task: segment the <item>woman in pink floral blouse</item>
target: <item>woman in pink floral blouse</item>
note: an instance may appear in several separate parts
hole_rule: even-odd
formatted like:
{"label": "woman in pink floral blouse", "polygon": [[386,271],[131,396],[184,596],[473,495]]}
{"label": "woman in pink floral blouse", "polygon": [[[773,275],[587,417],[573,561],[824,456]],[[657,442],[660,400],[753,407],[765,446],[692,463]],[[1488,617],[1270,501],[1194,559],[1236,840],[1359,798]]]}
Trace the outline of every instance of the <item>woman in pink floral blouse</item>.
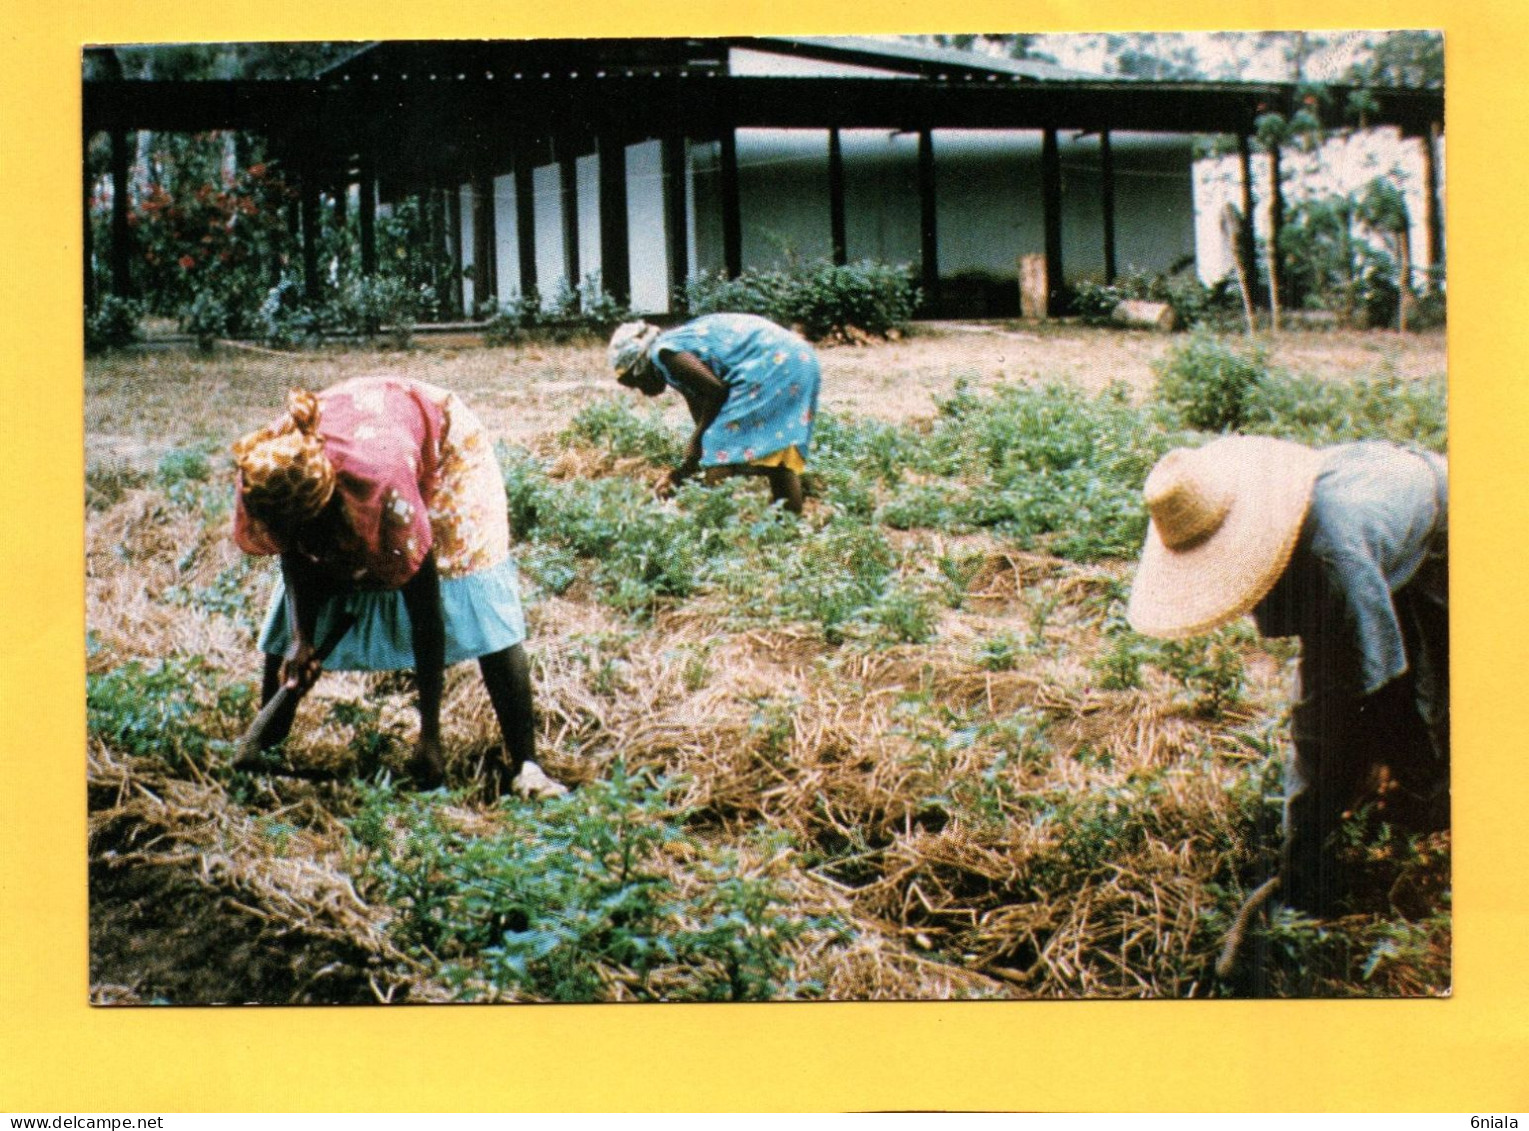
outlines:
{"label": "woman in pink floral blouse", "polygon": [[238,477],[234,539],[248,554],[280,556],[282,577],[259,641],[266,658],[262,699],[267,702],[283,683],[299,692],[266,739],[277,742],[289,731],[297,698],[311,688],[320,671],[315,646],[347,612],[356,619],[322,666],[335,670],[416,669],[421,735],[409,769],[420,784],[433,787],[445,777],[439,720],[444,665],[476,657],[503,736],[505,761],[498,769],[522,796],[554,796],[565,791],[535,764],[531,687],[524,647],[525,628],[510,545],[503,478],[480,421],[455,394],[419,381],[372,377],[347,380],[319,393],[293,390],[284,416],[234,444]]}

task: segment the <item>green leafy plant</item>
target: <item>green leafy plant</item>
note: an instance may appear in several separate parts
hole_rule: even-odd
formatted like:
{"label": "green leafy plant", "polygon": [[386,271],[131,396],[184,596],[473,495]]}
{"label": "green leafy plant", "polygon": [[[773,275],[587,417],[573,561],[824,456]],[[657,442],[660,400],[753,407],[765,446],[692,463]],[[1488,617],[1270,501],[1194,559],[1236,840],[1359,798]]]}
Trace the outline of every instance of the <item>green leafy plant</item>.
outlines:
{"label": "green leafy plant", "polygon": [[1157,648],[1159,664],[1191,693],[1196,711],[1210,718],[1219,718],[1225,710],[1241,702],[1245,689],[1245,670],[1240,651],[1231,631],[1224,629],[1213,635],[1163,642]]}
{"label": "green leafy plant", "polygon": [[225,750],[229,737],[223,730],[227,720],[244,717],[249,705],[250,689],[244,685],[209,687],[216,677],[203,657],[173,657],[150,665],[133,661],[106,672],[87,674],[87,724],[89,732],[108,746],[127,755],[158,759],[175,773],[206,766],[211,752]]}
{"label": "green leafy plant", "polygon": [[660,465],[676,465],[683,458],[685,438],[664,422],[662,414],[656,407],[645,415],[639,414],[625,399],[607,398],[593,403],[578,411],[562,438],[598,447],[617,457],[638,457]]}
{"label": "green leafy plant", "polygon": [[606,780],[591,783],[563,798],[538,804],[506,802],[506,825],[488,834],[469,834],[455,827],[435,796],[401,796],[388,783],[368,788],[362,808],[350,824],[369,883],[396,911],[392,929],[402,945],[446,963],[449,977],[466,986],[554,1001],[589,1001],[607,998],[614,983],[639,1000],[759,1000],[812,992],[789,981],[791,945],[798,939],[829,924],[792,915],[784,903],[788,893],[766,873],[751,874],[733,852],[701,853],[695,881],[679,888],[661,869],[665,851],[683,838],[686,813],[674,804],[680,784],[626,771],[617,763]]}
{"label": "green leafy plant", "polygon": [[1318,447],[1353,441],[1375,439],[1418,444],[1443,452],[1447,443],[1446,388],[1442,377],[1411,380],[1390,373],[1338,382],[1274,371],[1266,376],[1249,411],[1245,431],[1280,436]]}
{"label": "green leafy plant", "polygon": [[1008,671],[1015,670],[1026,651],[1026,644],[1011,633],[1002,632],[990,637],[982,643],[978,650],[977,662],[980,667],[989,671]]}

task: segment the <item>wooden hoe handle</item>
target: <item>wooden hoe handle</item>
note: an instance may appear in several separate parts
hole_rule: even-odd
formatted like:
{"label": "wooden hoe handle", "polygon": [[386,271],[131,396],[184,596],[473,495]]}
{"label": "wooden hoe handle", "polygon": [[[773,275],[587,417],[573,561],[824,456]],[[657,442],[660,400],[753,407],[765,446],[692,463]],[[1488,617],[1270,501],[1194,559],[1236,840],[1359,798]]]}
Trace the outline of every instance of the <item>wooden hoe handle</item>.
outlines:
{"label": "wooden hoe handle", "polygon": [[[258,760],[263,740],[273,721],[299,691],[283,683],[262,708],[236,744],[234,766],[241,766]],[[320,664],[327,659],[355,622],[356,616],[348,611],[341,614],[313,654]]]}

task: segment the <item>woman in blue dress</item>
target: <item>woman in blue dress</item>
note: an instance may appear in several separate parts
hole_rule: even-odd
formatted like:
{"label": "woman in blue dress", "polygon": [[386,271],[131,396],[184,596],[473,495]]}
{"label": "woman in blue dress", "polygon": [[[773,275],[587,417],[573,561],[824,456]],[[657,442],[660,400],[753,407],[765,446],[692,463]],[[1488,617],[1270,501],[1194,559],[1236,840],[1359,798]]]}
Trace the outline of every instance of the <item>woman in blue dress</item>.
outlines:
{"label": "woman in blue dress", "polygon": [[745,314],[705,315],[665,331],[639,320],[619,326],[610,343],[609,358],[620,383],[652,397],[671,387],[683,395],[696,426],[682,462],[659,483],[659,495],[666,496],[685,480],[704,470],[708,480],[739,474],[766,476],[774,499],[796,515],[802,513],[803,495],[800,473],[804,470],[816,415],[820,381],[819,364],[813,348],[798,335],[760,316]]}

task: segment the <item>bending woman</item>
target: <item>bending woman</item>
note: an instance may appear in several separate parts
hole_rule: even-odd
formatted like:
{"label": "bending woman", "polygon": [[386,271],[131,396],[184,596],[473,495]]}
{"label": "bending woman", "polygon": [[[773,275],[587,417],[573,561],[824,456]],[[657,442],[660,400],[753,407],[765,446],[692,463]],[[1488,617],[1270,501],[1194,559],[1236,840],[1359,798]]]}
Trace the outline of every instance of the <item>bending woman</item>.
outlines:
{"label": "bending woman", "polygon": [[298,698],[312,687],[321,669],[314,648],[346,609],[357,619],[324,665],[334,670],[392,670],[413,666],[417,681],[421,733],[409,772],[424,787],[439,784],[445,777],[439,718],[445,665],[476,657],[503,737],[505,759],[495,768],[517,793],[551,797],[566,791],[534,763],[534,724],[523,615],[509,549],[507,508],[502,476],[480,421],[455,394],[415,380],[357,377],[318,393],[293,390],[284,416],[234,445],[238,479],[234,534],[240,548],[253,555],[280,555],[282,576],[259,640],[265,655],[262,702],[269,701],[283,683],[299,692],[266,735],[266,746],[280,741],[290,730]]}
{"label": "bending woman", "polygon": [[759,316],[744,314],[712,314],[665,331],[641,321],[619,326],[611,341],[608,356],[620,383],[652,397],[672,387],[684,397],[696,426],[682,463],[659,484],[659,495],[667,496],[677,485],[704,469],[709,480],[739,474],[767,476],[774,500],[800,515],[804,504],[800,473],[804,470],[817,408],[821,373],[815,352],[801,337]]}

